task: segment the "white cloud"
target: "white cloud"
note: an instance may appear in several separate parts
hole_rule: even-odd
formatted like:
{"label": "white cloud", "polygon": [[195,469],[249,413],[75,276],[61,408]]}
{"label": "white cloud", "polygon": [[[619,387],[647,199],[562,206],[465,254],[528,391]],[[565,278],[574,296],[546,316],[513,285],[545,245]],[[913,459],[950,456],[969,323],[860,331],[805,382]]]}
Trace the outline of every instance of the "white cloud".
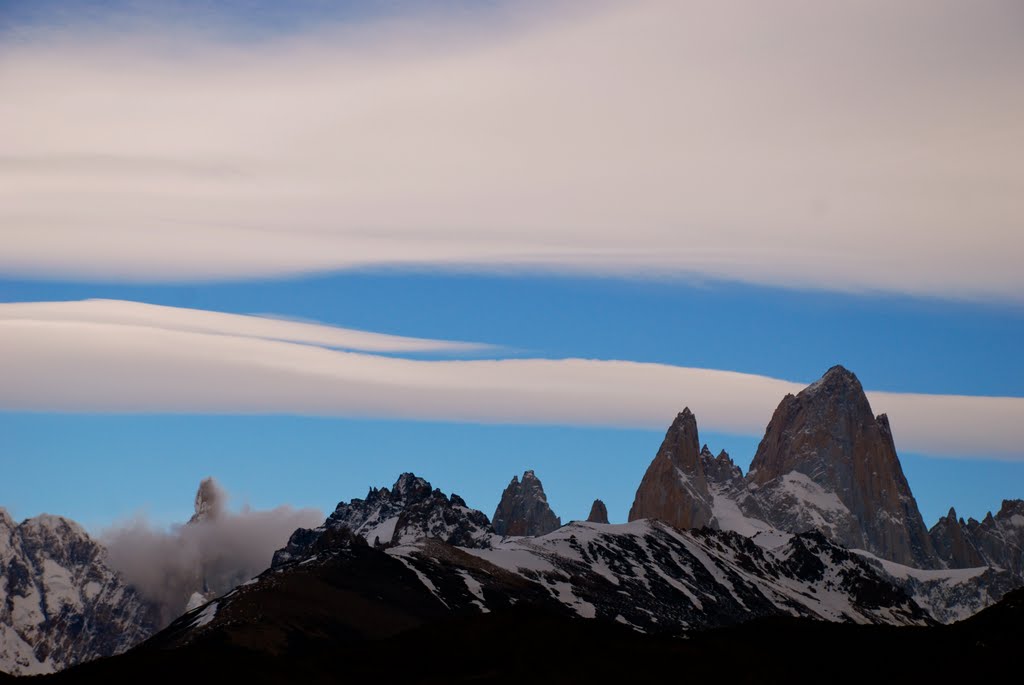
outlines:
{"label": "white cloud", "polygon": [[474,352],[493,348],[481,344],[414,338],[383,334],[299,321],[166,306],[119,300],[84,300],[86,301],[0,303],[0,321],[65,322],[94,323],[226,335],[247,338],[259,338],[378,353],[453,352]]}
{"label": "white cloud", "polygon": [[517,3],[485,20],[440,20],[425,27],[394,24],[313,33],[243,45],[144,31],[128,36],[71,28],[27,35],[0,46],[0,235],[0,272],[141,280],[229,278],[381,265],[701,276],[793,286],[1020,299],[1024,284],[1018,256],[1024,253],[1024,114],[1022,12],[1017,0],[921,0],[832,3],[741,0],[637,1],[620,3]]}
{"label": "white cloud", "polygon": [[[4,379],[0,386],[0,410],[96,412],[274,413],[478,422],[664,428],[684,405],[692,408],[702,429],[760,436],[783,394],[800,391],[802,384],[750,374],[614,360],[531,359],[423,361],[333,350],[311,345],[176,327],[174,314],[157,323],[156,319],[169,308],[155,308],[145,324],[89,319],[83,315],[62,319],[0,318],[0,357],[4,364]],[[1024,398],[934,395],[869,392],[875,412],[888,412],[900,451],[966,457],[1024,459]]]}

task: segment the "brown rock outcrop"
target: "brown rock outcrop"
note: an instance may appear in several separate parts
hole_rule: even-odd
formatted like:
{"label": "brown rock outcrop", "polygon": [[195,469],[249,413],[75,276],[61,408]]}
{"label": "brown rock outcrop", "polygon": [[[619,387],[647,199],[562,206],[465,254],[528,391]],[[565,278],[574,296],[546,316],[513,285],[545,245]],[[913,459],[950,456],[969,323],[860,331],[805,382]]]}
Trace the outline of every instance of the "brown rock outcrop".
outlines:
{"label": "brown rock outcrop", "polygon": [[647,518],[660,520],[681,529],[702,527],[712,524],[712,498],[701,458],[696,420],[691,410],[687,408],[678,415],[669,428],[657,454],[644,475],[629,513],[629,521]]}
{"label": "brown rock outcrop", "polygon": [[1019,577],[1024,578],[1024,499],[1003,500],[1000,511],[994,516],[989,512],[981,523],[973,519],[968,520],[965,529],[965,534],[971,543],[988,565],[997,566],[1005,569]]}
{"label": "brown rock outcrop", "polygon": [[492,526],[498,535],[521,536],[540,536],[558,529],[561,525],[560,518],[555,515],[549,505],[541,482],[532,470],[526,470],[521,481],[515,476],[504,491],[492,519]]}
{"label": "brown rock outcrop", "polygon": [[804,522],[793,518],[794,501],[801,501],[824,516],[828,534],[846,547],[865,549],[883,558],[911,566],[930,568],[940,564],[932,547],[931,540],[899,462],[887,416],[873,416],[869,402],[856,375],[838,365],[797,395],[787,395],[776,409],[753,460],[746,481],[757,503],[757,514],[772,525],[789,530],[820,522],[821,515],[808,516]]}
{"label": "brown rock outcrop", "polygon": [[741,470],[732,460],[729,454],[724,450],[720,451],[717,457],[713,456],[708,446],[704,445],[700,454],[702,465],[707,481],[711,484],[732,485],[742,482],[743,475]]}
{"label": "brown rock outcrop", "polygon": [[938,557],[951,568],[970,568],[984,565],[984,561],[972,542],[968,538],[966,534],[966,525],[963,521],[958,519],[954,508],[950,508],[946,517],[941,518],[929,532],[933,547]]}
{"label": "brown rock outcrop", "polygon": [[606,506],[603,501],[599,499],[595,499],[587,519],[587,522],[607,524],[609,523],[608,515]]}

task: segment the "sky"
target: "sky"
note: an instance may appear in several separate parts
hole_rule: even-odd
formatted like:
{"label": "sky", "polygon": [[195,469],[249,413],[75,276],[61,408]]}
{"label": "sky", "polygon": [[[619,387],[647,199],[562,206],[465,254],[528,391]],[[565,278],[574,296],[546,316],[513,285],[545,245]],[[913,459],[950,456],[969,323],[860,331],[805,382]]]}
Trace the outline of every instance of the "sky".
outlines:
{"label": "sky", "polygon": [[212,474],[232,495],[232,507],[332,507],[411,470],[489,514],[512,475],[535,469],[562,521],[585,517],[595,496],[606,501],[612,520],[625,520],[636,487],[675,413],[689,405],[710,448],[727,449],[745,470],[777,402],[840,363],[857,373],[876,412],[888,412],[905,472],[928,525],[950,509],[978,518],[1024,492],[1024,270],[1024,100],[1019,2],[818,2],[589,2],[60,2],[0,2],[0,154],[0,503],[20,519],[46,511],[74,518],[95,532],[140,514],[163,526],[188,519],[198,481]]}

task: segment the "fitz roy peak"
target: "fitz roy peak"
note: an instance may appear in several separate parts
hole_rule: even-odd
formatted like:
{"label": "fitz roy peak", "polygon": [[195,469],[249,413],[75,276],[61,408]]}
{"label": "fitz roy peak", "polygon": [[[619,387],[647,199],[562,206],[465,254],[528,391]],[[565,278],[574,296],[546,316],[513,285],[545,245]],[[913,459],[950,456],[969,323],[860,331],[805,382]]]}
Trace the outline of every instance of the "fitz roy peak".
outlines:
{"label": "fitz roy peak", "polygon": [[862,386],[854,374],[839,365],[797,395],[787,395],[777,408],[754,457],[746,481],[751,496],[743,500],[747,514],[794,533],[822,527],[830,537],[848,548],[862,549],[904,565],[922,568],[939,567],[928,533],[898,459],[887,416],[874,416]]}
{"label": "fitz roy peak", "polygon": [[766,526],[796,534],[818,529],[846,548],[866,550],[878,557],[916,568],[942,567],[900,465],[886,416],[874,416],[857,376],[838,365],[798,395],[787,395],[776,409],[745,478],[724,451],[716,458],[706,446],[700,450],[695,416],[687,409],[677,416],[642,481],[630,513],[630,519],[655,518],[681,528],[708,527],[731,529],[750,535]]}

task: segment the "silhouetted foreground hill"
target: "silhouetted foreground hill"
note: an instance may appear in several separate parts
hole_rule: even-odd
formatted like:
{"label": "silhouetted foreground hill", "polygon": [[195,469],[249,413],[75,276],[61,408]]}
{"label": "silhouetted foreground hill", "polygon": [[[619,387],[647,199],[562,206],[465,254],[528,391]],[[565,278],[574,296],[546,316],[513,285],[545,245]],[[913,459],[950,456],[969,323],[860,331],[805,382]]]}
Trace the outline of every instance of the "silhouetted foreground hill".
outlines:
{"label": "silhouetted foreground hill", "polygon": [[[1024,590],[1018,590],[969,620],[949,626],[917,627],[868,626],[788,618],[761,619],[737,626],[693,633],[684,638],[644,635],[616,623],[567,617],[534,608],[512,608],[499,613],[443,618],[383,637],[358,636],[351,623],[358,606],[342,607],[341,592],[307,625],[289,607],[267,605],[259,622],[229,624],[184,641],[180,623],[124,655],[92,662],[32,682],[49,683],[108,682],[168,682],[321,683],[360,682],[364,679],[400,683],[507,682],[623,682],[670,673],[725,682],[977,682],[988,677],[1002,680],[1020,669],[1019,647],[1024,643]],[[404,619],[386,613],[362,616],[381,635],[397,627]],[[326,618],[336,610],[343,610],[337,627]]]}

